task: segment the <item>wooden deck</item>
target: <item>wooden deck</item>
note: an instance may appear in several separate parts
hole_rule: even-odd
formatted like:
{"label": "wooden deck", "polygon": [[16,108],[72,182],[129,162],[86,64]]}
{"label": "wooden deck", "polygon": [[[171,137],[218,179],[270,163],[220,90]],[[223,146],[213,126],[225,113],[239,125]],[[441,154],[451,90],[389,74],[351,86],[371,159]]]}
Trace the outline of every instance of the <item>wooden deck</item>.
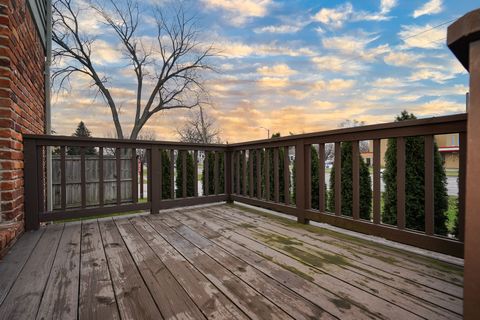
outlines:
{"label": "wooden deck", "polygon": [[159,214],[51,225],[26,234],[18,241],[0,264],[0,319],[196,319],[422,319],[461,319],[463,270],[455,266],[312,226],[303,226],[284,219],[259,213],[236,206],[217,205],[203,208],[186,208]]}

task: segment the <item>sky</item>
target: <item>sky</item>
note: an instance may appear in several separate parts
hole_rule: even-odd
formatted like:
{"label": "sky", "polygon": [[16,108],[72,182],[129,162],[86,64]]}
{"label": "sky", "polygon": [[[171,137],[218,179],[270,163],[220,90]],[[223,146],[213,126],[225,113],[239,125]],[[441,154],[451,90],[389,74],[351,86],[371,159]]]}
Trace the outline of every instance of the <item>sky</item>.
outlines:
{"label": "sky", "polygon": [[[200,41],[206,45],[212,44],[218,54],[208,61],[217,71],[202,74],[212,104],[206,107],[209,116],[216,120],[223,141],[234,142],[266,138],[268,130],[282,134],[314,132],[337,128],[342,121],[355,119],[370,124],[389,122],[404,109],[422,118],[465,112],[465,95],[468,90],[468,74],[446,46],[446,28],[456,19],[475,8],[475,0],[369,0],[356,1],[244,0],[186,0],[184,6],[196,17]],[[91,11],[81,10],[82,31],[96,39],[92,51],[93,60],[100,73],[109,79],[108,86],[117,104],[121,105],[120,116],[125,132],[130,132],[134,113],[136,83],[131,68],[122,53],[122,47],[109,29]],[[79,121],[84,121],[94,136],[113,137],[114,133],[110,110],[85,77],[77,75],[71,78],[69,90],[54,93],[52,103],[52,126],[57,134],[71,135]],[[183,124],[191,111],[185,110],[167,110],[152,116],[144,129],[155,132],[157,140],[179,140],[176,129]],[[147,42],[156,35],[151,8],[169,6],[168,0],[142,1],[142,23],[137,36]],[[77,6],[84,8],[84,0],[77,0]]]}

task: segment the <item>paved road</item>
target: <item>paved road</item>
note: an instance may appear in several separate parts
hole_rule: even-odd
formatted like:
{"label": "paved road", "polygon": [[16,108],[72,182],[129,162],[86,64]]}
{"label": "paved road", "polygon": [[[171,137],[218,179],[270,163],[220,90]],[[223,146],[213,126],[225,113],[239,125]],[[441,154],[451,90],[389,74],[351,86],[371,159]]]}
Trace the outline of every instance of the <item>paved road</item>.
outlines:
{"label": "paved road", "polygon": [[[457,177],[447,177],[447,191],[448,195],[453,195],[457,196],[458,194],[458,186]],[[330,173],[325,173],[325,180],[327,184],[327,186],[329,185],[330,177]],[[385,188],[384,183],[382,178],[381,185],[381,192],[384,192]],[[373,176],[372,178],[372,185],[373,183]]]}

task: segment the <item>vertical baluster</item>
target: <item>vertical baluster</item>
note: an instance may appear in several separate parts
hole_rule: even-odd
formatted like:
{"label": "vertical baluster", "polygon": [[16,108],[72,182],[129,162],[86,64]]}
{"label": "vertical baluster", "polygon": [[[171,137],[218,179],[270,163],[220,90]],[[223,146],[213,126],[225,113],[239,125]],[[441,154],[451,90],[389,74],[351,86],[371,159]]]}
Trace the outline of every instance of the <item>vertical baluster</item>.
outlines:
{"label": "vertical baluster", "polygon": [[242,153],[242,192],[243,196],[246,196],[247,194],[247,163],[246,154],[246,150],[243,150]]}
{"label": "vertical baluster", "polygon": [[205,190],[203,190],[204,194],[204,195],[208,196],[209,194],[209,152],[205,150],[204,153],[205,157],[204,158],[204,172],[205,172],[204,176],[205,184],[204,183]]}
{"label": "vertical baluster", "polygon": [[265,162],[264,174],[265,180],[265,199],[270,202],[270,166],[269,157],[270,149],[265,148],[265,154],[264,158]]}
{"label": "vertical baluster", "polygon": [[274,169],[273,167],[274,175],[274,201],[278,203],[280,199],[279,194],[279,150],[278,148],[274,148],[274,152],[273,157],[274,157],[273,161]]}
{"label": "vertical baluster", "polygon": [[405,139],[402,137],[398,137],[397,140],[397,201],[397,225],[399,229],[405,229],[405,167],[406,163],[405,152]]}
{"label": "vertical baluster", "polygon": [[121,201],[121,150],[120,148],[116,148],[116,186],[117,190],[116,195],[117,193],[116,199],[117,197],[116,201],[117,205],[120,205]]}
{"label": "vertical baluster", "polygon": [[373,142],[373,224],[380,224],[381,215],[380,217],[381,211],[381,167],[380,169],[381,163],[381,140],[376,138]]}
{"label": "vertical baluster", "polygon": [[249,196],[252,197],[254,196],[254,183],[253,164],[253,158],[254,150],[249,150],[249,190]]}
{"label": "vertical baluster", "polygon": [[424,136],[424,167],[425,181],[424,192],[425,208],[424,206],[425,214],[425,231],[427,235],[433,235],[435,230],[434,229],[434,151],[434,138],[432,135]]}
{"label": "vertical baluster", "polygon": [[181,150],[182,159],[181,157],[182,165],[182,197],[185,198],[187,197],[187,162],[186,164],[187,156],[187,152],[189,151],[184,150],[182,152]]}
{"label": "vertical baluster", "polygon": [[225,163],[224,168],[224,188],[223,192],[227,195],[227,199],[228,203],[233,201],[231,196],[234,191],[234,178],[233,180],[234,174],[234,156],[233,151],[223,151]]}
{"label": "vertical baluster", "polygon": [[100,146],[99,151],[99,203],[100,207],[104,207],[104,152],[104,148]]}
{"label": "vertical baluster", "polygon": [[193,154],[194,160],[194,179],[193,177],[194,183],[194,196],[197,197],[198,197],[198,151],[196,150],[194,150],[194,156]]}
{"label": "vertical baluster", "polygon": [[80,151],[80,155],[81,161],[80,160],[81,172],[81,207],[84,208],[86,207],[86,166],[85,151],[85,147],[81,147]]}
{"label": "vertical baluster", "polygon": [[240,183],[241,179],[240,167],[241,161],[241,151],[236,151],[236,194],[239,195],[243,192],[241,192],[241,187]]}
{"label": "vertical baluster", "polygon": [[[140,160],[140,198],[143,199],[144,199],[144,160]],[[145,159],[147,155],[147,149],[144,149],[145,154],[144,155]]]}
{"label": "vertical baluster", "polygon": [[[304,176],[304,190],[303,195],[304,193],[304,208],[308,210],[311,208],[312,197],[311,178],[312,174],[311,167],[311,145],[303,145],[302,147],[304,150],[304,161],[303,168],[297,164],[297,175],[300,174]],[[296,195],[297,199],[302,197],[302,193],[299,193],[297,184],[297,190]],[[305,223],[305,221],[302,222]]]}
{"label": "vertical baluster", "polygon": [[334,149],[335,155],[334,163],[335,171],[335,182],[334,180],[335,186],[335,215],[340,216],[342,211],[341,204],[342,206],[341,197],[341,191],[342,193],[341,186],[341,143],[336,141],[335,146],[335,151]]}
{"label": "vertical baluster", "polygon": [[287,146],[285,147],[284,148],[284,186],[285,204],[288,205],[290,204],[290,170],[289,166],[290,162],[289,155],[289,147]]}
{"label": "vertical baluster", "polygon": [[320,142],[319,147],[319,211],[324,213],[325,209],[325,200],[326,202],[325,195],[325,144]]}
{"label": "vertical baluster", "polygon": [[261,199],[262,195],[262,188],[261,186],[262,182],[261,171],[261,151],[262,150],[258,149],[256,151],[257,156],[256,163],[256,176],[257,192],[256,197],[259,199]]}
{"label": "vertical baluster", "polygon": [[66,147],[61,145],[60,169],[61,167],[61,209],[64,210],[66,209],[66,197],[67,199],[66,192]]}
{"label": "vertical baluster", "polygon": [[172,200],[173,199],[175,198],[175,150],[171,149],[170,152],[170,178],[171,176],[170,183],[170,188],[171,192],[170,196]]}
{"label": "vertical baluster", "polygon": [[218,196],[219,190],[219,155],[218,151],[215,151],[214,154],[214,194]]}
{"label": "vertical baluster", "polygon": [[38,159],[36,163],[37,167],[38,183],[39,188],[37,192],[38,192],[38,213],[37,215],[45,211],[46,207],[45,199],[46,187],[45,181],[46,167],[45,158],[46,160],[46,152],[45,154],[46,147],[42,146],[36,146],[36,152]]}
{"label": "vertical baluster", "polygon": [[352,193],[353,191],[352,200],[353,200],[352,207],[352,215],[355,220],[359,219],[360,215],[360,191],[359,193],[360,185],[360,176],[359,163],[360,165],[359,142],[354,140],[352,143]]}
{"label": "vertical baluster", "polygon": [[151,203],[151,214],[157,214],[161,208],[162,190],[162,176],[163,172],[162,167],[162,150],[157,147],[152,147],[152,149],[145,149],[145,156],[149,155],[148,167],[149,177],[147,181],[148,185],[148,197]]}
{"label": "vertical baluster", "polygon": [[132,147],[131,152],[131,168],[132,188],[132,200],[133,204],[138,202],[138,160],[136,154],[136,149]]}
{"label": "vertical baluster", "polygon": [[466,168],[467,154],[467,132],[463,132],[459,134],[459,161],[458,196],[458,230],[459,234],[458,236],[460,241],[464,242],[465,218],[465,203],[466,181]]}

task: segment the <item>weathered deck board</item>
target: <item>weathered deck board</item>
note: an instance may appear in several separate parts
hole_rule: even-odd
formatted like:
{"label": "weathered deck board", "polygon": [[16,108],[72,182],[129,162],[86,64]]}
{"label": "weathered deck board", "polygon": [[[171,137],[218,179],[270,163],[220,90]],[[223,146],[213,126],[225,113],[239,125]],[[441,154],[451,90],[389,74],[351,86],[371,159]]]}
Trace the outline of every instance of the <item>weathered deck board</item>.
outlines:
{"label": "weathered deck board", "polygon": [[99,225],[103,240],[105,250],[120,315],[122,319],[161,319],[162,317],[139,272],[123,240],[113,220],[109,219],[105,221],[99,221]]}
{"label": "weathered deck board", "polygon": [[3,259],[0,263],[0,303],[1,305],[9,291],[35,247],[40,238],[45,230],[45,227],[35,232],[27,232],[19,239]]}
{"label": "weathered deck board", "polygon": [[[275,268],[271,264],[275,261],[274,257],[267,254],[269,250],[274,248],[263,247],[254,240],[246,238],[227,229],[215,223],[210,219],[205,219],[204,215],[191,214],[187,216],[179,212],[174,217],[180,220],[185,224],[192,227],[195,231],[199,232],[221,246],[226,248],[230,248],[230,251],[237,255],[241,254],[243,259],[253,261],[253,265],[258,262],[257,252],[266,257],[270,264],[267,271]],[[438,306],[426,302],[419,301],[413,297],[397,293],[391,302],[403,306],[409,306],[409,311],[420,315],[426,318],[447,319],[462,318],[459,315],[444,309],[439,310]],[[344,282],[349,280],[355,284],[361,284],[367,288],[372,285],[374,279],[366,280],[359,276],[358,279],[352,278],[343,278]],[[305,278],[314,280],[315,276],[311,274],[312,270],[304,267],[302,268],[294,269]],[[388,298],[388,294],[392,294],[388,287],[377,283],[378,292]],[[288,269],[295,268],[291,261],[278,262],[280,266],[284,266]],[[342,318],[346,318],[346,315],[340,315],[334,314]],[[203,224],[199,221],[203,216]],[[250,248],[250,252],[244,250]],[[272,251],[274,255],[278,252]],[[326,308],[330,311],[333,308]],[[343,276],[340,272],[338,276]],[[301,270],[306,271],[303,274]]]}
{"label": "weathered deck board", "polygon": [[166,267],[161,260],[148,245],[130,222],[129,220],[123,219],[115,219],[116,223],[121,235],[131,254],[157,305],[158,305],[164,319],[205,319],[205,317]]}
{"label": "weathered deck board", "polygon": [[[360,252],[348,250],[327,240],[321,241],[313,238],[311,234],[304,234],[295,232],[291,229],[279,228],[273,224],[263,220],[245,217],[232,216],[228,213],[222,212],[215,215],[215,220],[219,219],[228,222],[237,222],[237,225],[246,225],[257,228],[249,228],[255,239],[260,240],[267,238],[267,240],[280,240],[286,237],[293,239],[301,243],[301,247],[292,243],[292,248],[304,251],[306,248],[309,253],[318,253],[320,256],[325,255],[335,255],[345,258],[347,263],[343,263],[341,267],[353,272],[358,273],[392,287],[395,290],[399,289],[406,293],[415,297],[435,304],[457,313],[461,313],[461,299],[451,295],[452,292],[458,294],[459,287],[435,278],[430,278],[424,279],[421,274],[414,273],[412,270],[404,270],[399,267],[388,264],[387,260],[379,261],[368,255],[364,256]],[[372,281],[362,281],[363,285],[370,285],[375,283]],[[212,208],[206,214],[218,212],[217,209]],[[228,215],[228,220],[221,219]],[[332,267],[336,267],[339,265],[326,265]],[[370,288],[373,290],[378,290],[378,288]],[[420,282],[414,281],[420,279]]]}
{"label": "weathered deck board", "polygon": [[46,229],[43,235],[38,242],[36,247],[13,285],[9,293],[0,307],[0,319],[35,319],[45,286],[49,276],[55,256],[58,244],[62,234],[63,229],[63,225],[56,225]]}
{"label": "weathered deck board", "polygon": [[462,294],[463,272],[462,268],[381,245],[312,226],[300,226],[292,222],[230,205],[216,205],[207,207],[170,210],[156,215],[121,217],[47,226],[23,236],[0,263],[0,319],[182,319],[418,319],[460,319],[462,315]]}
{"label": "weathered deck board", "polygon": [[[341,254],[346,257],[355,262],[360,260],[361,263],[378,270],[383,270],[389,273],[417,283],[449,294],[459,298],[463,295],[461,283],[458,274],[454,273],[455,267],[451,268],[450,274],[435,269],[436,266],[447,264],[437,263],[431,266],[432,271],[429,274],[420,268],[406,267],[403,259],[399,259],[374,251],[368,249],[368,241],[361,247],[351,242],[346,242],[339,238],[334,238],[323,232],[322,237],[318,239],[315,234],[303,232],[299,229],[280,227],[270,219],[249,213],[239,215],[236,207],[231,210],[224,210],[220,213],[224,218],[233,217],[233,219],[242,220],[246,223],[260,223],[260,227],[267,229],[271,229],[276,228],[276,232],[297,238],[303,242],[309,244],[322,247],[328,247],[337,254]],[[216,213],[219,209],[211,209]],[[437,276],[434,277],[433,270]],[[392,252],[397,252],[393,249]]]}
{"label": "weathered deck board", "polygon": [[97,319],[101,320],[114,319],[120,319],[112,283],[108,266],[97,221],[82,224],[81,255],[81,260],[79,290],[79,310],[78,312],[80,319]]}
{"label": "weathered deck board", "polygon": [[254,288],[295,319],[334,319],[333,317],[320,308],[276,281],[274,281],[264,274],[251,266],[232,255],[215,244],[191,229],[179,223],[174,219],[168,219],[164,221],[181,235],[235,275]]}
{"label": "weathered deck board", "polygon": [[37,315],[37,319],[51,319],[68,320],[77,318],[78,302],[79,269],[80,257],[81,223],[72,224],[66,225],[59,244],[51,272],[42,299],[39,311]]}
{"label": "weathered deck board", "polygon": [[293,319],[286,313],[271,302],[265,297],[261,295],[253,288],[232,274],[226,269],[175,232],[171,230],[159,220],[150,218],[148,220],[161,236],[171,244],[218,288],[226,295],[252,319]]}

